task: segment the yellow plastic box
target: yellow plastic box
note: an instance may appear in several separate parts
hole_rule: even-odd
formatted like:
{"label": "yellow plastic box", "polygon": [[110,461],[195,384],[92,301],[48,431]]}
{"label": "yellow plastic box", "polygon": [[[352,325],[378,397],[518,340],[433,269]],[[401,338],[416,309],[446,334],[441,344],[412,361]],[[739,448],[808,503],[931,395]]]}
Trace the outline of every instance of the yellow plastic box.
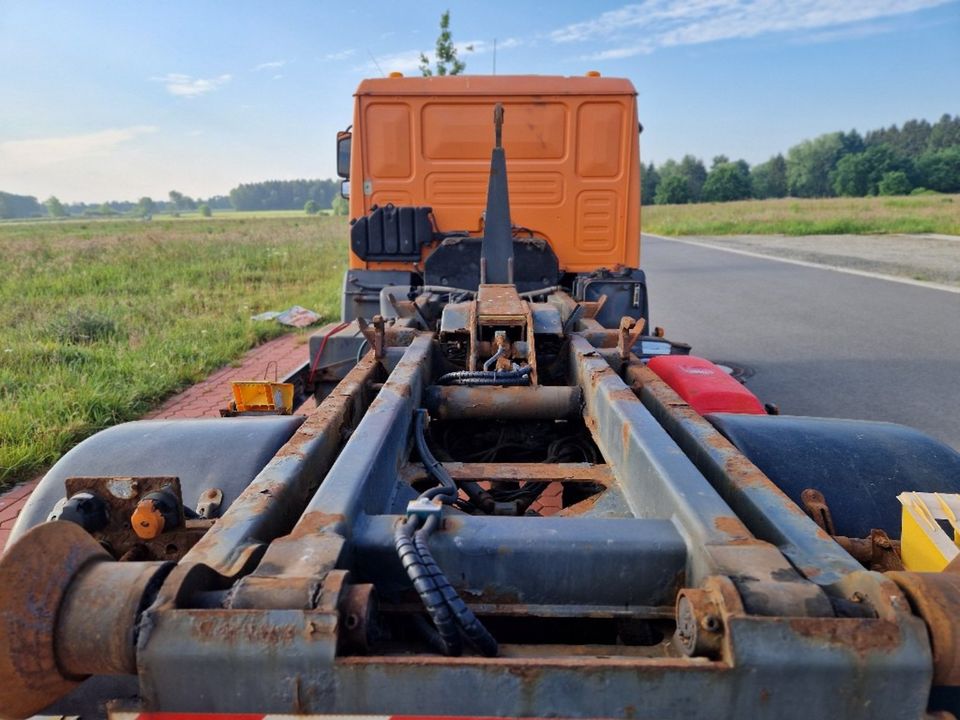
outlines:
{"label": "yellow plastic box", "polygon": [[897,496],[902,505],[901,555],[906,570],[922,572],[941,572],[959,553],[960,527],[957,519],[960,514],[960,495],[954,494],[915,492],[905,492]]}
{"label": "yellow plastic box", "polygon": [[294,384],[263,381],[234,381],[232,385],[232,392],[237,412],[271,412],[279,414],[291,414],[293,409],[294,389]]}

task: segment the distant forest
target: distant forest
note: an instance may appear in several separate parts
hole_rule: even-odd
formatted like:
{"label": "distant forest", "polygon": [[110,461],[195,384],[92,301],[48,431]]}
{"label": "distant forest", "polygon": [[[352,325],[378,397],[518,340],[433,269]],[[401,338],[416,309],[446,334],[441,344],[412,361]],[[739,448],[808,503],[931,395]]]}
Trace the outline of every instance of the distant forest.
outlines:
{"label": "distant forest", "polygon": [[[642,168],[642,203],[673,204],[787,197],[812,198],[842,196],[895,195],[930,192],[960,193],[960,116],[944,115],[934,124],[924,120],[910,120],[901,125],[870,131],[861,136],[857,131],[828,133],[795,145],[786,152],[752,167],[744,160],[732,161],[724,154],[713,158],[709,171],[702,160],[691,155],[655,166],[652,162]],[[173,189],[165,201],[145,197],[135,201],[111,201],[98,204],[64,204],[54,196],[41,203],[37,198],[0,192],[0,218],[9,218],[128,215],[146,217],[161,213],[199,212],[206,215],[219,210],[305,210],[308,214],[331,208],[338,212],[346,212],[337,180],[304,179],[240,184],[227,194],[196,200]]]}
{"label": "distant forest", "polygon": [[960,192],[960,116],[945,114],[934,125],[925,120],[910,120],[899,127],[895,125],[860,135],[857,131],[828,133],[800,143],[760,164],[751,167],[745,160],[732,161],[725,155],[714,157],[709,171],[700,159],[687,155],[681,161],[669,160],[657,167],[652,162],[642,168],[642,204],[673,204],[787,197],[812,198],[843,196],[896,195],[917,194],[932,191],[946,193]]}
{"label": "distant forest", "polygon": [[339,180],[274,180],[240,185],[232,189],[227,196],[219,195],[204,199],[194,199],[175,190],[169,191],[167,199],[159,201],[146,196],[136,201],[109,201],[98,204],[76,203],[62,203],[53,195],[42,203],[35,197],[0,192],[0,219],[43,217],[97,217],[127,215],[149,217],[155,214],[178,214],[182,212],[199,212],[206,215],[218,210],[304,210],[310,214],[342,205],[339,193],[340,185]]}

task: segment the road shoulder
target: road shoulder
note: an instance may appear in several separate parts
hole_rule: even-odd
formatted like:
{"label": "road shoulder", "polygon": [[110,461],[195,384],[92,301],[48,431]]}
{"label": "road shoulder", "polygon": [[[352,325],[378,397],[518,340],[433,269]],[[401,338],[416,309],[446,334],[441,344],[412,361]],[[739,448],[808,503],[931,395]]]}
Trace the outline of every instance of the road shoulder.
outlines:
{"label": "road shoulder", "polygon": [[668,241],[685,243],[757,258],[773,260],[808,267],[813,267],[955,293],[960,293],[960,237],[913,235],[865,236],[844,235],[836,236],[784,236],[768,235],[746,236],[693,236],[673,237],[644,233],[651,237]]}

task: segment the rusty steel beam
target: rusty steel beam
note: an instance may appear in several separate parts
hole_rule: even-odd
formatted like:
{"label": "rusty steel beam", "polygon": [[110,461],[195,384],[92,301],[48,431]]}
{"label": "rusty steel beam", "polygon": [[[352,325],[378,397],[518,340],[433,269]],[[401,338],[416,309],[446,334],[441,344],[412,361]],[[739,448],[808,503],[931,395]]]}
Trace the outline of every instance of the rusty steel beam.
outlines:
{"label": "rusty steel beam", "polygon": [[684,535],[698,550],[691,549],[688,582],[696,587],[709,575],[724,575],[737,578],[737,587],[749,612],[762,615],[832,616],[834,611],[827,597],[817,585],[806,583],[776,547],[754,536],[637,397],[593,346],[583,337],[574,334],[570,342],[570,365],[575,378],[584,389],[586,423],[613,472],[632,510],[639,517],[672,517],[683,529]]}
{"label": "rusty steel beam", "polygon": [[821,586],[830,586],[849,574],[864,569],[761,471],[651,370],[635,358],[625,369],[625,379],[647,408],[680,446],[723,498],[757,536],[777,546],[804,576]]}
{"label": "rusty steel beam", "polygon": [[232,607],[289,608],[309,607],[329,570],[336,566],[340,552],[364,513],[379,509],[395,494],[398,480],[397,472],[407,451],[413,409],[419,406],[422,390],[431,368],[432,334],[423,333],[405,349],[401,358],[372,403],[289,534],[272,542],[257,570],[243,578],[232,593]]}
{"label": "rusty steel beam", "polygon": [[[474,463],[448,462],[443,466],[455,481],[496,482],[569,482],[592,483],[608,486],[614,482],[609,466],[586,463]],[[411,483],[425,479],[428,474],[421,463],[403,465],[401,475],[404,480]]]}
{"label": "rusty steel beam", "polygon": [[579,387],[551,386],[509,387],[497,388],[494,393],[488,388],[449,386],[429,386],[425,394],[425,404],[432,417],[443,420],[478,419],[523,420],[562,419],[579,417],[582,405],[582,392]]}
{"label": "rusty steel beam", "polygon": [[343,429],[358,422],[366,407],[369,383],[375,379],[380,371],[380,366],[373,353],[368,353],[330,393],[200,541],[182,559],[185,564],[204,564],[227,576],[236,575],[262,552],[266,544],[291,528],[335,459],[343,441]]}

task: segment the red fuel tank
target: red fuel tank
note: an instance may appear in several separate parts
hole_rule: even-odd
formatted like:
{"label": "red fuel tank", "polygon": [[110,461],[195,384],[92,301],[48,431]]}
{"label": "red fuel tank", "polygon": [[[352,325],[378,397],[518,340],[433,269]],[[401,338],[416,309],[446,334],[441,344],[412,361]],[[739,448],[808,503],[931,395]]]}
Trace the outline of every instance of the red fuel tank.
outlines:
{"label": "red fuel tank", "polygon": [[665,355],[652,358],[649,362],[649,367],[683,398],[692,407],[701,415],[716,412],[759,414],[765,414],[764,408],[756,396],[716,364],[702,358],[686,355]]}

